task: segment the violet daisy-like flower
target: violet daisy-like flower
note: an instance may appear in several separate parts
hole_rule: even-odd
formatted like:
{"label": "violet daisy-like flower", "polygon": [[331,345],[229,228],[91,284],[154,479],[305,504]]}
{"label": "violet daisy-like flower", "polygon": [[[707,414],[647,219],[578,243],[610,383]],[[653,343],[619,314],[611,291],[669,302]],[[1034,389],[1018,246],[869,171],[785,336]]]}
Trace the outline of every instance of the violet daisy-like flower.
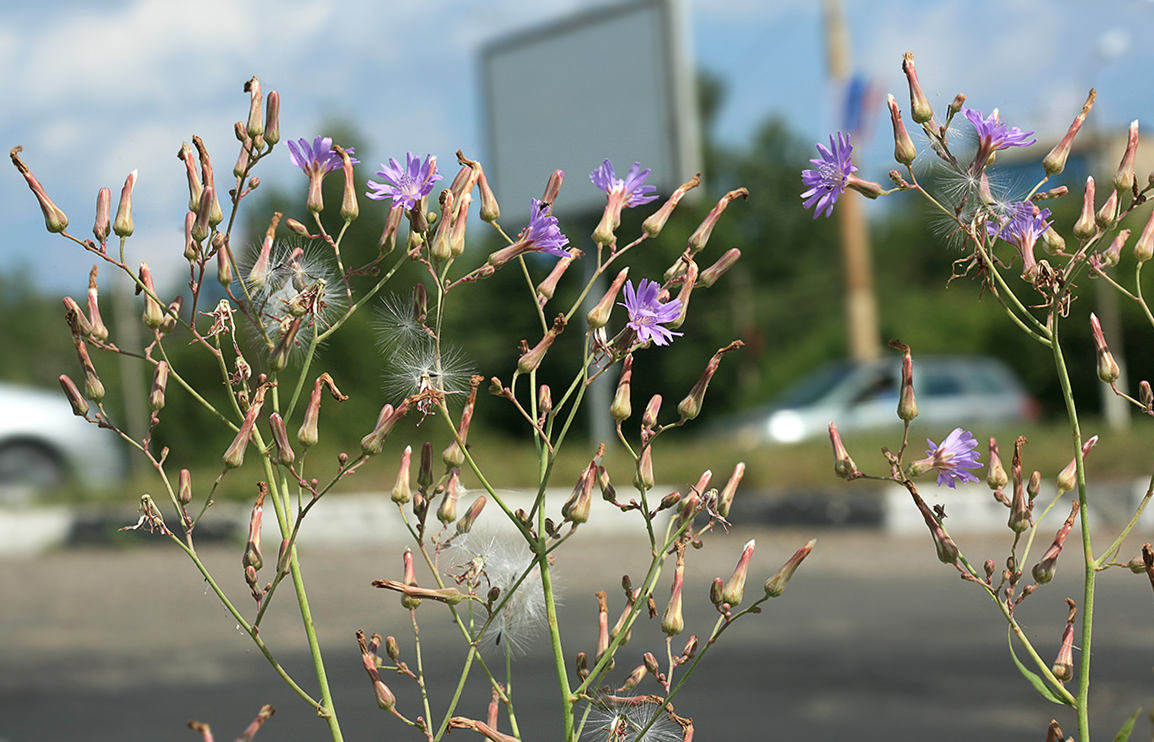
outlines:
{"label": "violet daisy-like flower", "polygon": [[1009,214],[995,221],[987,221],[986,226],[989,235],[999,237],[1017,247],[1023,259],[1023,274],[1031,273],[1036,265],[1033,249],[1037,241],[1051,224],[1047,219],[1051,214],[1049,209],[1037,209],[1031,201],[1009,204]]}
{"label": "violet daisy-like flower", "polygon": [[679,336],[684,333],[670,331],[661,325],[676,320],[681,310],[681,301],[676,299],[663,303],[658,299],[660,286],[653,281],[642,279],[635,290],[631,281],[627,281],[624,286],[624,301],[620,304],[625,307],[630,318],[627,326],[635,331],[640,342],[644,344],[650,341],[657,345],[668,345],[674,336]]}
{"label": "violet daisy-like flower", "polygon": [[590,174],[590,179],[596,187],[610,194],[616,191],[625,194],[622,207],[633,207],[645,204],[657,199],[656,187],[651,185],[645,185],[645,181],[651,171],[648,167],[642,171],[640,163],[636,162],[632,165],[624,179],[618,179],[610,160],[605,159],[602,165]]}
{"label": "violet daisy-like flower", "polygon": [[815,145],[822,158],[809,160],[816,168],[802,171],[803,185],[808,188],[802,195],[804,208],[814,208],[814,218],[822,214],[829,217],[835,203],[844,191],[852,173],[857,170],[851,161],[852,147],[849,135],[839,131],[836,135],[830,135],[830,148],[819,143]]}
{"label": "violet daisy-like flower", "polygon": [[384,179],[384,184],[369,180],[366,185],[371,189],[365,194],[370,198],[376,200],[392,199],[394,207],[401,206],[407,210],[411,210],[419,200],[430,194],[436,181],[443,177],[436,172],[436,158],[428,154],[423,161],[408,151],[404,167],[394,158],[390,158],[388,164],[381,163],[382,169],[375,174]]}
{"label": "violet daisy-like flower", "polygon": [[557,218],[551,215],[551,205],[532,198],[529,223],[519,236],[519,240],[530,242],[538,250],[559,257],[569,257],[570,253],[566,248],[570,241],[561,233]]}
{"label": "violet daisy-like flower", "polygon": [[1009,127],[1001,122],[998,109],[994,109],[990,116],[983,118],[981,111],[962,107],[962,114],[974,125],[978,138],[978,149],[970,169],[971,173],[976,175],[982,172],[994,152],[1013,147],[1024,147],[1036,143],[1036,138],[1030,138],[1034,133],[1033,131],[1025,132],[1016,127]]}
{"label": "violet daisy-like flower", "polygon": [[924,472],[932,469],[938,471],[937,486],[947,486],[953,489],[957,481],[966,482],[975,482],[979,479],[968,470],[980,468],[979,453],[974,450],[978,445],[971,433],[960,428],[956,428],[938,445],[928,438],[927,458],[914,464],[914,469],[919,472]]}
{"label": "violet daisy-like flower", "polygon": [[[295,142],[290,139],[287,143],[292,163],[302,170],[307,175],[324,175],[331,171],[342,167],[342,160],[339,154],[333,148],[332,138],[317,136],[311,145],[306,139],[302,138]],[[354,151],[354,147],[348,147],[344,150],[349,154],[352,164],[359,164],[359,160],[352,157]]]}

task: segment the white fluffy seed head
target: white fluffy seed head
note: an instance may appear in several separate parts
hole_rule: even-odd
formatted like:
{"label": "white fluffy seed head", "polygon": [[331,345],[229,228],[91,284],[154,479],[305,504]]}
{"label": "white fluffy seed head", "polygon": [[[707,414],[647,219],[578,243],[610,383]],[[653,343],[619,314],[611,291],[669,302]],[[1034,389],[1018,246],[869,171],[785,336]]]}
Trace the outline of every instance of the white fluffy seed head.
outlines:
{"label": "white fluffy seed head", "polygon": [[[521,578],[533,563],[534,555],[518,533],[497,533],[489,529],[476,529],[457,536],[441,556],[441,564],[449,577],[459,582],[462,590],[471,590],[484,600],[492,588],[498,588],[500,592],[494,604],[495,614],[481,641],[482,650],[495,649],[516,656],[524,653],[546,623],[545,600],[539,567],[534,566],[520,583]],[[478,629],[486,617],[481,608],[482,620],[478,622]]]}
{"label": "white fluffy seed head", "polygon": [[453,346],[442,345],[439,350],[432,338],[426,336],[408,344],[399,344],[387,353],[387,363],[384,375],[384,388],[387,396],[394,401],[399,401],[432,387],[445,394],[449,399],[467,392],[472,371],[461,351]]}
{"label": "white fluffy seed head", "polygon": [[394,293],[384,298],[374,323],[382,352],[391,353],[397,348],[406,347],[428,341],[430,335],[414,316],[413,301],[411,294]]}
{"label": "white fluffy seed head", "polygon": [[[637,699],[621,700],[603,696],[592,702],[590,714],[581,738],[590,742],[680,742],[683,737],[682,726],[675,721],[657,704],[646,702],[633,703]],[[642,732],[651,720],[653,724],[643,734]]]}

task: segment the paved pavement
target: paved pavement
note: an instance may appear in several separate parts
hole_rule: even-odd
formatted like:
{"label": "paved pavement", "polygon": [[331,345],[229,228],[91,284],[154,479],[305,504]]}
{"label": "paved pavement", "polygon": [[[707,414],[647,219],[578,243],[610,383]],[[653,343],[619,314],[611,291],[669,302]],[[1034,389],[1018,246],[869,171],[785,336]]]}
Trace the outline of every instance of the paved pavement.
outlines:
{"label": "paved pavement", "polygon": [[[732,628],[705,661],[676,708],[695,720],[699,739],[932,740],[1041,740],[1051,717],[1073,729],[1070,712],[1038,698],[1007,658],[1005,629],[991,601],[936,560],[926,533],[892,534],[875,528],[808,526],[803,528],[741,529],[708,538],[705,549],[691,553],[685,594],[687,633],[705,633],[716,615],[706,599],[711,578],[728,576],[746,539],[758,539],[748,588],[753,591],[798,546],[816,535],[818,546],[780,598]],[[68,548],[0,561],[0,741],[196,739],[184,725],[190,717],[210,723],[220,740],[237,736],[264,702],[278,709],[257,740],[325,739],[325,727],[282,685],[180,552],[142,538],[137,546]],[[352,638],[357,629],[397,635],[406,660],[413,664],[411,627],[395,596],[368,586],[373,579],[399,577],[401,542],[390,537],[374,545],[318,543],[301,546],[305,575],[347,739],[401,739],[411,733],[376,708]],[[1122,720],[1154,695],[1154,597],[1146,578],[1115,570],[1101,575],[1093,702],[1097,738],[1112,738]],[[620,605],[620,574],[640,579],[646,559],[637,541],[614,534],[593,534],[568,542],[559,555],[566,649],[594,651],[596,633],[596,589],[607,589],[614,613]],[[514,690],[525,740],[557,739],[551,720],[553,669],[541,643],[515,664]],[[1079,570],[1071,550],[1062,559],[1056,580],[1023,605],[1021,617],[1047,659],[1055,652],[1065,616],[1064,597],[1079,597]],[[462,652],[440,606],[428,604],[418,611],[435,711],[442,708]],[[279,596],[261,635],[310,690],[308,660],[301,651],[300,618],[287,593]],[[223,542],[203,548],[204,559],[248,613],[238,544]],[[663,656],[662,637],[652,621],[639,628],[621,655],[615,679],[623,678],[645,650]],[[1004,560],[1006,540],[999,535],[975,534],[958,538],[964,551],[975,561]],[[407,714],[417,714],[413,685],[396,676],[386,678]],[[483,718],[487,695],[467,693],[462,712]],[[1135,731],[1135,740],[1150,732],[1144,717]],[[1139,533],[1131,552],[1152,535]]]}

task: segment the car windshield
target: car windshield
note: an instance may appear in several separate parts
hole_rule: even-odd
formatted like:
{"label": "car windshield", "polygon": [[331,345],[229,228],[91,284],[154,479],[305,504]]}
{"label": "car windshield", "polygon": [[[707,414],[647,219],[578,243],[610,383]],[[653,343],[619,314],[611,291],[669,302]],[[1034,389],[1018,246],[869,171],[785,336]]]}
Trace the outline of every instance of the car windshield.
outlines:
{"label": "car windshield", "polygon": [[776,406],[786,408],[804,407],[810,405],[819,400],[837,386],[854,371],[854,367],[851,363],[841,362],[825,366],[821,370],[789,388],[779,398]]}

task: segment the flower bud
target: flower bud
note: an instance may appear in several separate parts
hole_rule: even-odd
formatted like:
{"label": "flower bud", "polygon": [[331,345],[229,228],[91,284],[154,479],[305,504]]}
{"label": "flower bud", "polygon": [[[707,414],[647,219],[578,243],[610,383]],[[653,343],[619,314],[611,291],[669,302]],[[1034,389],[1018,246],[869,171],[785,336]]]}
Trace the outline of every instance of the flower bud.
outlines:
{"label": "flower bud", "polygon": [[295,454],[292,449],[289,441],[285,422],[279,413],[274,412],[269,416],[269,421],[276,447],[276,462],[285,466],[290,466],[295,460]]}
{"label": "flower bud", "polygon": [[712,356],[703,373],[690,392],[679,404],[677,409],[682,422],[694,419],[699,415],[705,394],[712,378],[719,366],[721,358],[724,354],[741,347],[745,344],[738,340],[719,350]]}
{"label": "flower bud", "polygon": [[1108,384],[1112,384],[1120,377],[1120,368],[1109,350],[1099,320],[1092,312],[1090,317],[1093,339],[1095,344],[1097,357],[1097,373],[1100,380]]}
{"label": "flower bud", "polygon": [[373,430],[361,440],[362,451],[367,455],[375,455],[380,453],[387,438],[395,426],[408,410],[408,405],[403,402],[395,411],[391,404],[385,404],[380,411],[376,424]]}
{"label": "flower bud", "polygon": [[722,594],[724,589],[724,580],[720,577],[715,577],[711,585],[709,598],[711,603],[716,607],[720,608],[724,602]]}
{"label": "flower bud", "polygon": [[903,55],[902,69],[908,80],[911,103],[911,116],[916,123],[923,124],[933,119],[933,110],[921,88],[914,63],[914,55],[908,52]]}
{"label": "flower bud", "polygon": [[562,515],[565,520],[578,524],[587,522],[590,515],[592,490],[597,478],[597,465],[595,459],[582,473],[570,497],[562,507]]}
{"label": "flower bud", "polygon": [[479,375],[473,375],[470,380],[470,391],[463,409],[456,437],[442,453],[442,459],[447,467],[460,467],[465,463],[465,457],[460,445],[466,445],[471,422],[474,412],[478,388],[484,378]]}
{"label": "flower bud", "polygon": [[646,445],[643,449],[639,457],[638,462],[637,472],[634,478],[634,486],[643,489],[647,491],[655,486],[655,482],[653,474],[652,453],[652,446]]}
{"label": "flower bud", "polygon": [[608,502],[616,503],[616,496],[615,488],[612,484],[608,472],[604,467],[599,465],[597,468],[597,478],[600,491],[601,491],[602,499]]}
{"label": "flower bud", "polygon": [[767,596],[772,597],[780,596],[796,570],[811,552],[817,540],[810,540],[795,552],[779,570],[765,584],[764,589]]}
{"label": "flower bud", "polygon": [[[141,263],[139,270],[139,280],[145,295],[145,309],[143,315],[143,321],[146,326],[152,329],[158,329],[164,322],[164,309],[156,298],[156,294],[151,274],[147,263]],[[140,293],[141,289],[139,286],[136,292]]]}
{"label": "flower bud", "polygon": [[1032,569],[1032,575],[1037,584],[1046,584],[1052,580],[1056,571],[1056,563],[1066,539],[1072,528],[1080,506],[1079,502],[1075,499],[1072,503],[1071,513],[1056,533],[1054,540],[1041,559]]}
{"label": "flower bud", "polygon": [[1095,220],[1095,184],[1092,176],[1087,176],[1082,211],[1072,230],[1075,237],[1081,240],[1087,240],[1093,237],[1097,231]]}
{"label": "flower bud", "polygon": [[264,139],[267,144],[271,146],[277,144],[280,138],[279,123],[280,103],[279,92],[274,90],[269,93],[266,100],[266,111],[265,116]]}
{"label": "flower bud", "polygon": [[118,236],[123,238],[131,235],[134,231],[132,215],[132,194],[137,177],[137,170],[133,170],[127,177],[122,190],[117,214],[112,227],[114,233]]}
{"label": "flower bud", "polygon": [[1154,256],[1154,212],[1152,212],[1138,240],[1133,249],[1133,253],[1137,261],[1141,263],[1148,261]]}
{"label": "flower bud", "polygon": [[556,170],[550,175],[542,197],[542,202],[553,205],[556,201],[564,181],[565,175],[562,170]]}
{"label": "flower bud", "polygon": [[66,375],[59,375],[59,382],[72,408],[73,414],[79,417],[85,417],[89,410],[89,404],[80,393],[74,382]]}
{"label": "flower bud", "polygon": [[718,497],[716,509],[718,514],[722,517],[727,517],[730,511],[735,494],[740,483],[743,478],[746,468],[744,462],[740,462],[734,466],[733,472]]}
{"label": "flower bud", "polygon": [[534,348],[523,354],[518,361],[517,368],[520,373],[528,373],[536,370],[556,338],[565,329],[566,323],[565,315],[557,315],[550,329]]}
{"label": "flower bud", "polygon": [[1134,189],[1136,182],[1134,170],[1134,165],[1139,136],[1139,120],[1134,120],[1129,126],[1127,146],[1112,182],[1114,188],[1118,191],[1130,191]]}
{"label": "flower bud", "polygon": [[391,492],[391,500],[399,505],[407,504],[412,498],[412,493],[410,483],[411,456],[412,452],[411,446],[407,446],[402,453],[401,462],[395,482]]}
{"label": "flower bud", "polygon": [[[1064,493],[1073,490],[1077,486],[1076,475],[1076,458],[1072,458],[1056,479],[1056,484],[1059,496]],[[1098,442],[1098,436],[1094,435],[1082,445],[1082,454],[1084,459],[1089,452]]]}
{"label": "flower bud", "polygon": [[178,478],[178,482],[177,497],[182,506],[188,505],[192,499],[192,492],[191,475],[188,469],[181,469]]}
{"label": "flower bud", "polygon": [[1013,495],[1011,501],[1008,525],[1010,529],[1017,533],[1022,533],[1028,528],[1031,522],[1030,504],[1027,499],[1022,478],[1021,457],[1021,448],[1026,439],[1020,436],[1016,439],[1014,456],[1012,461]]}
{"label": "flower bud", "polygon": [[755,548],[755,540],[751,539],[744,547],[738,563],[730,579],[725,585],[722,591],[722,600],[734,607],[741,603],[749,564]]}
{"label": "flower bud", "polygon": [[434,480],[433,471],[433,455],[431,442],[425,442],[422,447],[417,480],[418,486],[422,491],[428,488]]}
{"label": "flower bud", "polygon": [[917,417],[918,412],[913,383],[913,368],[912,357],[909,347],[905,345],[890,343],[903,352],[901,371],[901,384],[899,401],[897,411],[898,417],[907,423]]}
{"label": "flower bud", "polygon": [[470,506],[464,516],[457,522],[456,527],[457,533],[466,533],[470,531],[481,513],[487,502],[487,497],[484,495],[479,495]]}
{"label": "flower bud", "polygon": [[1059,651],[1051,670],[1056,679],[1060,682],[1065,683],[1073,679],[1073,646],[1074,632],[1073,617],[1074,609],[1071,601],[1071,616],[1062,634]]}
{"label": "flower bud", "polygon": [[484,221],[491,224],[496,222],[500,216],[500,212],[499,205],[484,173],[482,168],[477,177],[477,182],[479,187],[481,198],[480,218]]}
{"label": "flower bud", "polygon": [[642,229],[646,235],[652,238],[658,236],[682,197],[690,190],[701,184],[701,173],[697,173],[693,178],[679,186],[665,203],[655,212],[643,221]]}
{"label": "flower bud", "polygon": [[98,192],[96,206],[96,214],[93,229],[93,233],[99,243],[104,244],[110,232],[110,189],[106,188],[101,188]]}
{"label": "flower bud", "polygon": [[704,288],[712,287],[720,277],[726,273],[741,257],[741,251],[737,248],[731,248],[724,253],[715,263],[706,269],[698,276],[697,285]]}
{"label": "flower bud", "polygon": [[661,629],[666,635],[671,637],[681,633],[684,629],[682,599],[684,564],[680,562],[675,569],[674,578],[671,591],[671,596],[661,622]]}
{"label": "flower bud", "polygon": [[656,394],[651,397],[648,403],[643,414],[642,423],[642,431],[651,430],[656,427],[659,413],[662,402],[662,395]]}
{"label": "flower bud", "polygon": [[989,440],[989,459],[987,483],[991,490],[997,491],[1003,488],[1009,483],[1009,479],[1006,473],[1000,457],[997,443],[995,438],[991,437]]}
{"label": "flower bud", "polygon": [[444,494],[437,512],[437,517],[440,522],[447,525],[457,519],[457,502],[459,494],[460,472],[459,468],[453,468],[446,484]]}
{"label": "flower bud", "polygon": [[151,391],[148,400],[148,406],[153,412],[157,412],[165,406],[165,394],[169,371],[169,364],[165,361],[159,361],[156,366]]}
{"label": "flower bud", "polygon": [[905,127],[898,105],[894,96],[890,94],[887,99],[887,104],[890,112],[895,144],[894,158],[898,162],[908,166],[916,159],[917,151]]}
{"label": "flower bud", "polygon": [[843,444],[835,423],[831,422],[829,425],[829,433],[835,459],[834,466],[835,474],[839,477],[848,481],[854,478],[859,474],[855,463],[850,456]]}
{"label": "flower bud", "polygon": [[959,550],[926,503],[916,492],[911,492],[914,502],[931,533],[939,561],[945,564],[956,564],[959,556]]}
{"label": "flower bud", "polygon": [[743,199],[748,199],[748,190],[744,188],[739,188],[725,194],[710,211],[688,240],[688,249],[695,254],[705,247],[720,216],[732,201],[739,197]]}
{"label": "flower bud", "polygon": [[234,278],[232,262],[229,258],[229,254],[228,250],[224,249],[224,234],[219,233],[213,234],[212,245],[216,252],[217,264],[217,280],[223,287],[228,288],[233,282]]}
{"label": "flower bud", "polygon": [[536,294],[539,306],[543,307],[554,295],[557,286],[561,278],[575,260],[583,256],[582,251],[571,247],[567,256],[559,258],[549,274],[536,288]]}
{"label": "flower bud", "polygon": [[1065,248],[1065,240],[1051,225],[1044,230],[1041,236],[1041,242],[1044,250],[1047,254],[1055,256],[1062,255]]}
{"label": "flower bud", "polygon": [[1096,91],[1091,89],[1086,101],[1081,110],[1069,127],[1067,132],[1063,138],[1043,160],[1043,167],[1046,175],[1054,175],[1063,172],[1070,151],[1073,139],[1080,129],[1096,98]]}
{"label": "flower bud", "polygon": [[236,436],[222,457],[225,467],[230,469],[240,467],[244,461],[245,451],[253,433],[256,419],[260,412],[268,386],[260,386],[255,393]]}
{"label": "flower bud", "polygon": [[247,135],[253,139],[264,134],[264,124],[262,112],[263,97],[259,80],[254,75],[244,86],[245,92],[250,92],[250,110],[246,128]]}
{"label": "flower bud", "polygon": [[620,271],[614,279],[609,288],[598,302],[587,314],[587,321],[590,328],[595,329],[605,326],[608,322],[613,307],[619,292],[627,277],[629,270],[628,266]]}
{"label": "flower bud", "polygon": [[1118,191],[1111,191],[1106,201],[1095,215],[1094,219],[1098,227],[1104,229],[1110,226],[1117,217],[1118,211]]}
{"label": "flower bud", "polygon": [[629,418],[631,414],[631,402],[630,395],[632,371],[632,353],[624,356],[621,372],[610,409],[610,414],[616,421],[621,422]]}
{"label": "flower bud", "polygon": [[1154,389],[1151,388],[1151,384],[1146,380],[1142,380],[1139,384],[1139,400],[1143,408],[1147,412],[1151,412],[1154,408]]}
{"label": "flower bud", "polygon": [[356,187],[352,162],[347,152],[339,146],[333,146],[341,158],[344,178],[344,187],[340,214],[346,223],[352,223],[359,215],[359,206],[357,200]]}
{"label": "flower bud", "polygon": [[261,552],[261,536],[263,512],[263,507],[267,494],[268,488],[266,483],[260,481],[257,498],[251,513],[248,538],[242,560],[242,564],[246,567],[251,567],[257,571],[263,567],[263,558]]}
{"label": "flower bud", "polygon": [[581,652],[575,656],[575,664],[576,674],[579,680],[583,683],[589,674],[587,653]]}
{"label": "flower bud", "polygon": [[298,442],[306,449],[315,445],[319,439],[318,421],[323,385],[322,380],[318,377],[314,383],[314,388],[311,393],[304,414],[303,420],[297,434]]}
{"label": "flower bud", "polygon": [[[404,573],[403,581],[406,586],[417,587],[417,582],[415,576],[414,559],[411,549],[406,548],[403,555]],[[421,599],[403,593],[401,599],[402,606],[411,610],[416,608],[422,603]]]}
{"label": "flower bud", "polygon": [[68,218],[53,202],[48,196],[43,187],[25,164],[18,157],[23,148],[18,146],[10,150],[10,156],[14,165],[25,179],[29,187],[36,197],[41,208],[47,230],[51,233],[61,233],[68,227]]}

